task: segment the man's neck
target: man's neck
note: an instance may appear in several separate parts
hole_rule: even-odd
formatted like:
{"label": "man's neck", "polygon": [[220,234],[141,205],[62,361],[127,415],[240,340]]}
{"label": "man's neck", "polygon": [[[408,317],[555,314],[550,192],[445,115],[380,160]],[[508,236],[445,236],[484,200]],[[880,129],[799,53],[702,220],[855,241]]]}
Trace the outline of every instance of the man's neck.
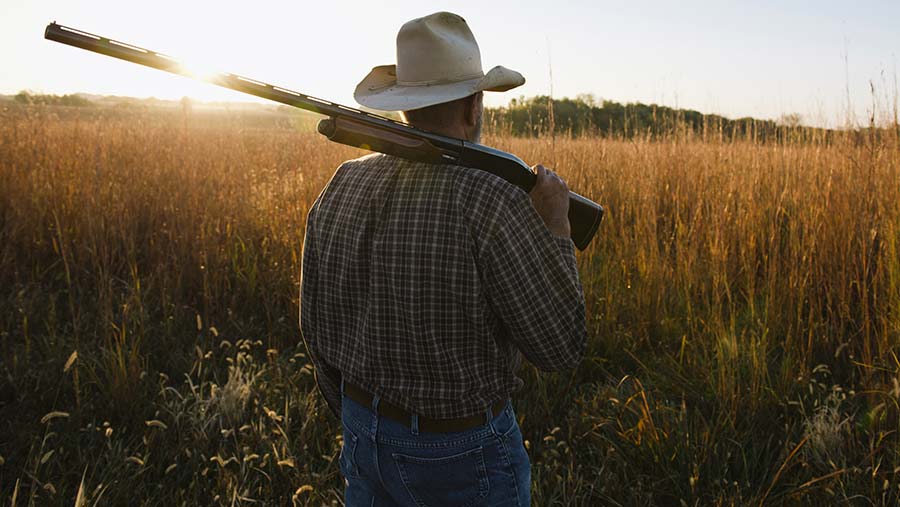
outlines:
{"label": "man's neck", "polygon": [[447,125],[441,126],[431,126],[423,124],[418,124],[412,123],[412,126],[424,130],[437,134],[464,140],[471,141],[470,136],[464,127],[460,125],[448,126]]}

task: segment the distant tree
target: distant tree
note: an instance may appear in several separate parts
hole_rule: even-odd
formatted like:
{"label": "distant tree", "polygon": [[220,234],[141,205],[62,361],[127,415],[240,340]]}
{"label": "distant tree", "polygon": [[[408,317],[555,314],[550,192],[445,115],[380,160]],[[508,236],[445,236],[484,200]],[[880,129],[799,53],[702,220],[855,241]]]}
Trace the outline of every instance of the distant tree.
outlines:
{"label": "distant tree", "polygon": [[778,123],[781,126],[792,128],[796,128],[801,126],[802,120],[802,116],[797,113],[791,113],[789,114],[784,114],[779,118]]}
{"label": "distant tree", "polygon": [[597,106],[598,102],[596,97],[591,93],[582,93],[575,96],[575,100],[583,103],[589,107],[593,108]]}
{"label": "distant tree", "polygon": [[182,114],[187,117],[192,111],[193,106],[193,102],[191,98],[187,96],[183,96],[180,100],[180,104],[182,109]]}
{"label": "distant tree", "polygon": [[20,91],[19,93],[14,96],[14,101],[21,104],[28,104],[29,102],[30,95],[26,92],[24,91]]}
{"label": "distant tree", "polygon": [[56,100],[56,104],[60,105],[82,107],[91,105],[91,102],[85,98],[80,96],[76,94],[68,94],[61,96],[53,96]]}

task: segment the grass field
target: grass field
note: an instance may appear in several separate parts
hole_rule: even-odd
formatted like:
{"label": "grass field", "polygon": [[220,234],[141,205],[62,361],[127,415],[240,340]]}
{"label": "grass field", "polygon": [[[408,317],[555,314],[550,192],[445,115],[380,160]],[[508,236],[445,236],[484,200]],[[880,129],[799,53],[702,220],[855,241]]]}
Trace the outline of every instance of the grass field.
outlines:
{"label": "grass field", "polygon": [[[556,168],[573,189],[604,204],[609,212],[595,241],[578,259],[588,307],[590,340],[586,357],[576,371],[546,375],[524,367],[525,389],[514,399],[532,460],[534,505],[894,505],[900,497],[900,146],[897,129],[821,136],[798,134],[780,144],[722,138],[712,125],[703,136],[676,130],[662,139],[524,139],[488,136],[486,143]],[[312,132],[308,121],[286,115],[0,106],[0,505],[342,505],[338,426],[317,394],[298,331],[299,264],[306,212],[339,162],[364,153],[330,143]]]}

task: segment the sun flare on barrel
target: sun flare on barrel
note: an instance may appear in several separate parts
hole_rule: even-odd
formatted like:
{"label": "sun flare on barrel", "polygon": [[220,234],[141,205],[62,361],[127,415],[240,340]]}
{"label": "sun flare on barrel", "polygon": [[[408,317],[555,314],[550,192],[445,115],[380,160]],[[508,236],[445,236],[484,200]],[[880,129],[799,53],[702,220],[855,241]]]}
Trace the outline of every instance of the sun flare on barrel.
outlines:
{"label": "sun flare on barrel", "polygon": [[217,77],[221,75],[222,71],[211,66],[204,64],[201,62],[179,62],[179,69],[182,74],[195,80],[206,82],[215,82]]}

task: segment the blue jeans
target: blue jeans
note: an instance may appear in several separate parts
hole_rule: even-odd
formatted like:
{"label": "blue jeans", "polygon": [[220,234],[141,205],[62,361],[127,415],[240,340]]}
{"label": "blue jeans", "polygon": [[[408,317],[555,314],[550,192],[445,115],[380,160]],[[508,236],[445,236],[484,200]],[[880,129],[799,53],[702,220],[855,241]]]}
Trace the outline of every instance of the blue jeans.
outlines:
{"label": "blue jeans", "polygon": [[510,402],[488,423],[466,431],[454,433],[430,433],[418,431],[418,417],[412,416],[409,426],[377,414],[378,397],[373,400],[374,407],[366,407],[343,395],[342,405],[343,445],[340,456],[340,469],[345,478],[345,503],[346,507],[405,506],[427,507],[450,506],[460,507],[485,506],[530,506],[530,462],[523,444],[523,439]]}

